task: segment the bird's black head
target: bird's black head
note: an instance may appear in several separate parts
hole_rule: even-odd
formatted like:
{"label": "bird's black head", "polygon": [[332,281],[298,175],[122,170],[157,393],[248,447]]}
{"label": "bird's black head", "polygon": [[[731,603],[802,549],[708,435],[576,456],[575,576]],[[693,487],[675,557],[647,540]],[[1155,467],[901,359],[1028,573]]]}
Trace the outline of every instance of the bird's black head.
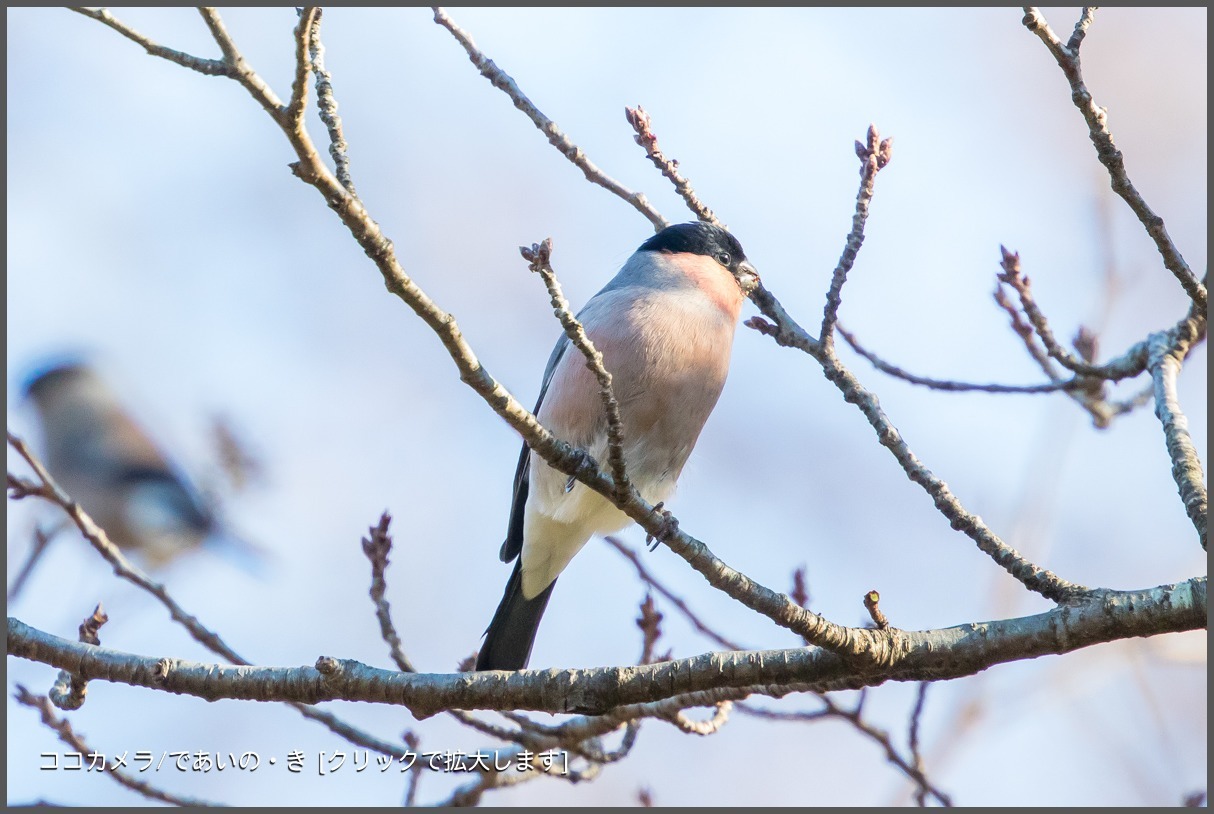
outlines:
{"label": "bird's black head", "polygon": [[730,233],[718,226],[705,222],[693,222],[669,226],[651,237],[640,246],[639,250],[697,254],[714,258],[724,266],[734,271],[746,258],[742,246]]}
{"label": "bird's black head", "polygon": [[62,357],[54,360],[45,362],[33,369],[25,376],[22,387],[22,394],[27,397],[36,397],[52,388],[56,383],[70,380],[87,372],[89,366],[82,360],[75,357]]}

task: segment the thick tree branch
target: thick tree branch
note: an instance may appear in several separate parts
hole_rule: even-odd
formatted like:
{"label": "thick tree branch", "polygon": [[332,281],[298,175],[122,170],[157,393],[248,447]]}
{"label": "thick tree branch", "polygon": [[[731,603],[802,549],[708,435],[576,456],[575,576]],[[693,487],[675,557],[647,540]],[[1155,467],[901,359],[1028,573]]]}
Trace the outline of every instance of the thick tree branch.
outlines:
{"label": "thick tree branch", "polygon": [[310,703],[337,699],[403,705],[419,718],[451,709],[522,709],[566,713],[601,714],[625,705],[649,703],[695,693],[711,693],[709,704],[758,694],[780,697],[795,692],[853,689],[895,681],[943,680],[970,675],[1001,663],[1064,653],[1103,642],[1206,628],[1206,577],[1197,577],[1181,583],[1134,591],[1100,591],[1042,614],[928,631],[860,631],[882,645],[887,658],[879,663],[849,661],[820,648],[704,654],[693,658],[632,667],[451,674],[407,674],[373,668],[353,661],[321,657],[315,667],[282,668],[210,665],[169,658],[145,657],[63,639],[8,617],[8,654],[68,670],[87,679],[116,682],[215,700],[222,698]]}

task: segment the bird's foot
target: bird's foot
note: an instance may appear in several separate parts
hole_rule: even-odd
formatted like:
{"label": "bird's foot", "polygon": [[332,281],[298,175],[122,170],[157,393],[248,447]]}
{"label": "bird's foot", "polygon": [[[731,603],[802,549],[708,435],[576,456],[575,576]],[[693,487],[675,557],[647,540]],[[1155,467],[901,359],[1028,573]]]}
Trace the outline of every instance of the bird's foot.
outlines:
{"label": "bird's foot", "polygon": [[677,520],[669,511],[664,509],[664,501],[656,504],[653,508],[653,513],[661,516],[663,525],[662,529],[655,535],[647,533],[646,544],[650,546],[650,551],[654,551],[660,542],[668,541],[678,531],[679,525]]}

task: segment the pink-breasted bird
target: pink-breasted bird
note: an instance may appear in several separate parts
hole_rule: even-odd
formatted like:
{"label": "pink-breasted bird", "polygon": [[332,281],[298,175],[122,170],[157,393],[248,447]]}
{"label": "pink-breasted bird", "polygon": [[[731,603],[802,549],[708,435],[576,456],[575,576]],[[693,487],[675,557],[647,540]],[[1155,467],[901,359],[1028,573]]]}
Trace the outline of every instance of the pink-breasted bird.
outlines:
{"label": "pink-breasted bird", "polygon": [[[621,415],[625,473],[644,499],[652,504],[667,500],[726,381],[735,331],[745,294],[759,279],[738,241],[722,228],[701,222],[669,226],[643,243],[616,275],[577,315],[603,359]],[[626,526],[631,520],[599,494],[548,465],[524,444],[516,471],[507,535],[499,553],[503,562],[518,558],[478,655],[475,670],[513,670],[526,668],[541,618],[558,576],[593,534],[611,533]],[[534,414],[560,440],[587,450],[601,464],[608,460],[607,421],[597,380],[580,352],[562,334],[548,362]]]}

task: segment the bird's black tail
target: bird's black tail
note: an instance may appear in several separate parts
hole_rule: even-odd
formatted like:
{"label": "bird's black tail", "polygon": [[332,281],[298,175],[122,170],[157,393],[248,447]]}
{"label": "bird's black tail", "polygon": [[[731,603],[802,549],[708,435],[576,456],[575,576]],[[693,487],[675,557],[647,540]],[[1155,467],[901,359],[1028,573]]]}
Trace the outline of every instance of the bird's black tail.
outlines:
{"label": "bird's black tail", "polygon": [[517,560],[501,602],[486,632],[485,640],[478,655],[475,667],[476,671],[493,670],[518,670],[526,668],[540,621],[545,610],[555,584],[555,580],[533,599],[523,598],[520,556]]}

